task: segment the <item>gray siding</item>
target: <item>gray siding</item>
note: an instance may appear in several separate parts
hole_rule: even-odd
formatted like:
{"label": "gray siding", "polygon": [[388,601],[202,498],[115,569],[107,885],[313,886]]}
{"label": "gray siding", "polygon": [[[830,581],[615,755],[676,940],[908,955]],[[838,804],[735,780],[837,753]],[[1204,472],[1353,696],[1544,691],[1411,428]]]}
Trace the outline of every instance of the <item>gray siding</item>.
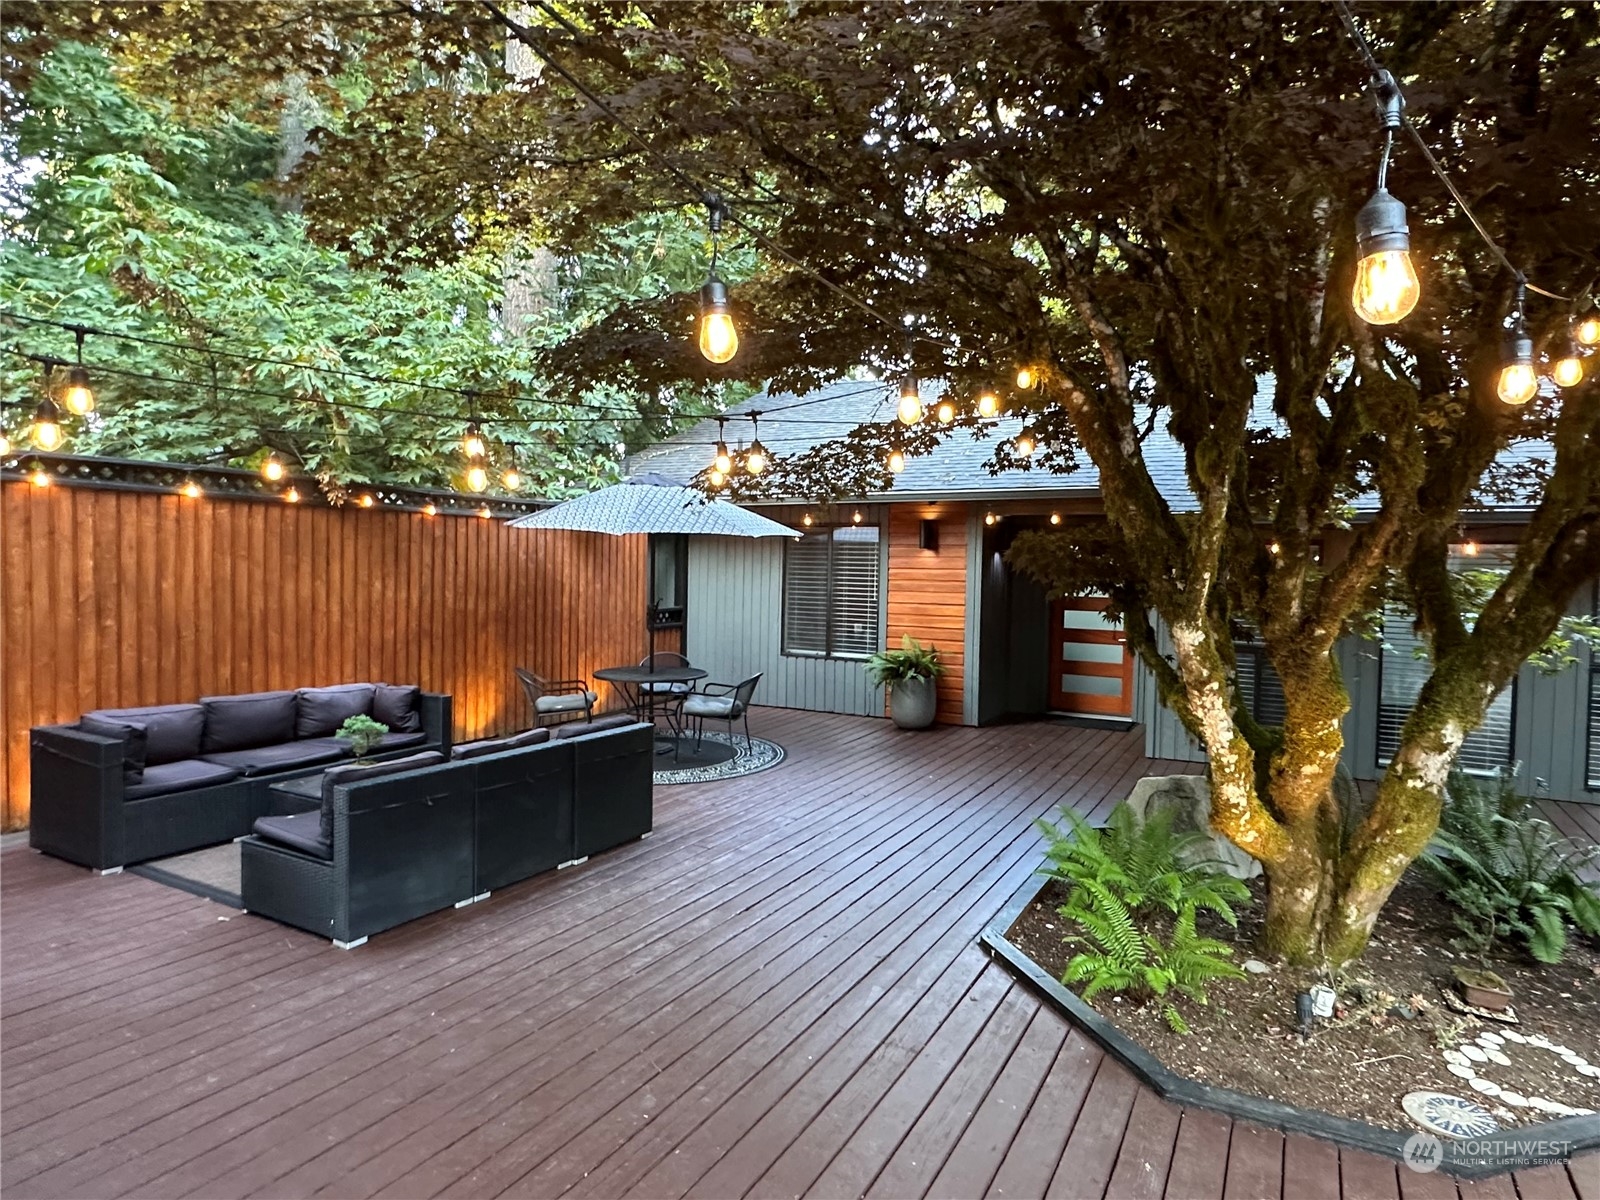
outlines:
{"label": "gray siding", "polygon": [[[1592,650],[1581,648],[1578,666],[1550,675],[1526,664],[1516,682],[1512,756],[1520,764],[1519,785],[1527,794],[1581,802],[1600,803],[1600,794],[1586,790],[1584,778],[1587,729],[1587,682]],[[1377,763],[1377,717],[1380,692],[1380,651],[1377,643],[1357,637],[1343,639],[1335,648],[1351,699],[1351,709],[1344,722],[1344,763],[1357,779],[1377,779],[1381,773]],[[1153,681],[1143,664],[1135,664],[1135,718],[1144,725],[1147,755],[1202,763],[1206,755],[1173,714],[1160,704]],[[1574,616],[1591,611],[1593,589],[1585,585],[1568,609]],[[1162,653],[1169,656],[1172,648],[1165,627],[1157,621],[1157,637]]]}
{"label": "gray siding", "polygon": [[[849,714],[883,716],[884,708],[882,689],[869,683],[861,660],[788,656],[781,653],[783,538],[691,537],[689,547],[686,653],[694,665],[708,669],[711,680],[733,682],[760,671],[764,675],[755,699],[756,704]],[[885,526],[880,548],[880,646],[886,609],[887,555],[886,512],[879,506],[862,506],[865,522]],[[763,514],[798,529],[804,508],[763,509]]]}

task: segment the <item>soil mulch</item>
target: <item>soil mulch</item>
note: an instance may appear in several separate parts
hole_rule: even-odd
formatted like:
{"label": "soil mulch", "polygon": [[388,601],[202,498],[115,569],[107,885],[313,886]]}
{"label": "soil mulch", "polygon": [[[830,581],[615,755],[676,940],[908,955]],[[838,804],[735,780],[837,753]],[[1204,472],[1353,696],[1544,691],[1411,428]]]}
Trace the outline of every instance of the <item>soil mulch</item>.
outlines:
{"label": "soil mulch", "polygon": [[[1539,1035],[1600,1067],[1600,948],[1579,937],[1571,939],[1563,963],[1545,966],[1509,950],[1490,965],[1514,990],[1515,1026],[1450,1011],[1440,997],[1454,965],[1478,965],[1452,947],[1449,912],[1432,886],[1414,872],[1403,879],[1381,917],[1366,954],[1337,978],[1272,962],[1267,972],[1208,985],[1209,1005],[1179,999],[1178,1008],[1193,1032],[1182,1036],[1168,1028],[1158,1003],[1139,1004],[1103,993],[1092,1002],[1095,1009],[1175,1071],[1192,1079],[1393,1129],[1410,1128],[1399,1102],[1408,1091],[1433,1090],[1468,1098],[1493,1111],[1504,1126],[1523,1125],[1551,1119],[1551,1114],[1481,1094],[1449,1069],[1442,1053],[1487,1032]],[[1600,1079],[1582,1075],[1555,1053],[1512,1040],[1499,1048],[1512,1065],[1470,1061],[1476,1074],[1515,1094],[1600,1112]],[[1075,950],[1062,942],[1068,930],[1056,911],[1066,890],[1053,880],[1008,930],[1007,938],[1058,979]],[[1260,956],[1252,949],[1262,926],[1264,885],[1257,879],[1236,931],[1202,913],[1198,931],[1235,945],[1234,963]],[[1296,995],[1320,982],[1330,983],[1340,994],[1334,1019],[1314,1021],[1311,1038],[1303,1040],[1296,1028]]]}

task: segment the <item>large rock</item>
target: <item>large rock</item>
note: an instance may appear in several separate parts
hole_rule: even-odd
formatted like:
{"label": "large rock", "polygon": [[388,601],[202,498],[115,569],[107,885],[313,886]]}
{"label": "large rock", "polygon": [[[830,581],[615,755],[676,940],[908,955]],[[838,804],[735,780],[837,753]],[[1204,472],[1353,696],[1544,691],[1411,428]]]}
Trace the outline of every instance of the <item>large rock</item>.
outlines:
{"label": "large rock", "polygon": [[1207,838],[1181,857],[1188,863],[1210,860],[1228,874],[1238,879],[1247,880],[1263,874],[1261,864],[1226,838],[1211,831],[1209,785],[1205,777],[1197,775],[1147,776],[1136,783],[1127,800],[1128,805],[1142,821],[1157,812],[1172,810],[1176,813],[1172,826],[1177,833],[1199,832]]}

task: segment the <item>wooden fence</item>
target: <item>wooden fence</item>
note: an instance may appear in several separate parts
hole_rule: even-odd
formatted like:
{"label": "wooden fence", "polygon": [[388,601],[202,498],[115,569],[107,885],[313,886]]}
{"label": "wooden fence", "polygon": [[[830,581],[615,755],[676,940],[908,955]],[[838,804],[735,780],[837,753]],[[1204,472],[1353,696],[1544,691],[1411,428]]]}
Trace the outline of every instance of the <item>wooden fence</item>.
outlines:
{"label": "wooden fence", "polygon": [[637,661],[645,653],[646,539],[511,528],[498,520],[87,488],[8,481],[0,489],[0,594],[4,598],[0,674],[0,786],[5,830],[27,825],[29,789],[28,730],[32,725],[70,721],[92,708],[193,701],[196,697],[369,680],[410,683],[453,695],[457,740],[527,728],[532,719],[511,670],[520,665],[550,676],[592,678],[593,668]]}

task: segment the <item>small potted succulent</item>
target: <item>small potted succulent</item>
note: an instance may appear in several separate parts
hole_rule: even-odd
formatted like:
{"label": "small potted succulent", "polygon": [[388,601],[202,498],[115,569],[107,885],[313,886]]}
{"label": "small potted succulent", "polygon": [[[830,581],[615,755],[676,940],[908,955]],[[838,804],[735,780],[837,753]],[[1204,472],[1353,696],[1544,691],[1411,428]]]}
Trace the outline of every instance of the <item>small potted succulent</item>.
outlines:
{"label": "small potted succulent", "polygon": [[388,726],[364,714],[348,717],[340,727],[336,735],[340,739],[349,742],[358,762],[368,762],[367,757],[389,731]]}
{"label": "small potted succulent", "polygon": [[937,703],[936,680],[945,670],[935,646],[924,647],[907,633],[902,639],[900,648],[878,652],[867,659],[866,670],[873,683],[889,687],[891,716],[897,726],[903,729],[923,729],[933,724]]}
{"label": "small potted succulent", "polygon": [[1503,1011],[1509,1007],[1513,999],[1513,993],[1506,981],[1496,973],[1486,968],[1475,968],[1457,966],[1452,969],[1457,990],[1466,1004],[1473,1007],[1493,1012]]}

